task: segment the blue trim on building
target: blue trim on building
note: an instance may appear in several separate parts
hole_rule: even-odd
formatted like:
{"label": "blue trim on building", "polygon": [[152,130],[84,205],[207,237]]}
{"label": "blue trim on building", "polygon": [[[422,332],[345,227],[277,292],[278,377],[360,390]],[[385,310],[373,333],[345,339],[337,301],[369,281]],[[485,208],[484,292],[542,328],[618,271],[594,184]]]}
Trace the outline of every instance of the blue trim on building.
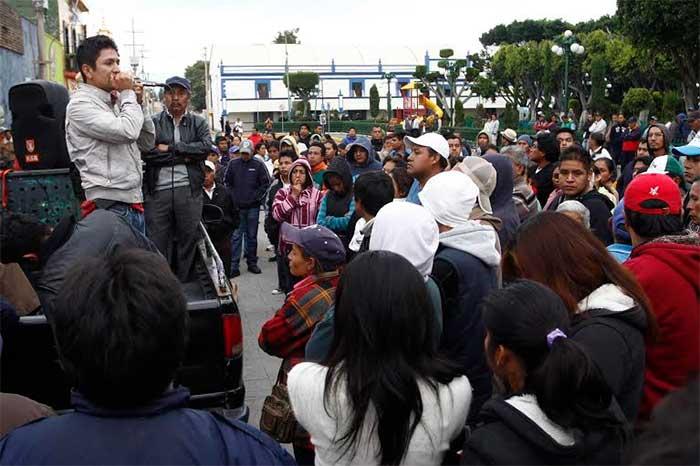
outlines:
{"label": "blue trim on building", "polygon": [[[265,100],[270,98],[271,90],[271,80],[269,79],[256,79],[254,82],[254,95],[255,95],[257,99],[265,99]],[[258,85],[261,84],[267,85],[267,97],[261,97],[258,93]]]}

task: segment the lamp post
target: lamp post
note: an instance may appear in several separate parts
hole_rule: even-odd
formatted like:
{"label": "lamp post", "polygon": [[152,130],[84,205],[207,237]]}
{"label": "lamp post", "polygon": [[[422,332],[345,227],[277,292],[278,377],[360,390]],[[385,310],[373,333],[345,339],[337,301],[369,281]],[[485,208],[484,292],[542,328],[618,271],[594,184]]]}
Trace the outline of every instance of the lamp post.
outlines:
{"label": "lamp post", "polygon": [[386,72],[382,74],[382,79],[387,79],[387,120],[391,120],[391,81],[396,78],[396,74],[391,72],[387,73]]}
{"label": "lamp post", "polygon": [[574,35],[571,30],[566,30],[563,35],[554,39],[556,43],[552,46],[551,51],[558,56],[565,56],[565,61],[564,76],[563,97],[562,106],[565,107],[563,111],[568,111],[568,73],[570,54],[581,55],[585,52],[585,48],[577,43]]}
{"label": "lamp post", "polygon": [[343,96],[342,91],[339,91],[338,96],[338,105],[339,119],[342,120],[343,106]]}
{"label": "lamp post", "polygon": [[47,67],[45,45],[45,10],[48,6],[46,0],[33,0],[32,5],[36,14],[37,28],[38,75],[38,79],[45,80],[47,79]]}

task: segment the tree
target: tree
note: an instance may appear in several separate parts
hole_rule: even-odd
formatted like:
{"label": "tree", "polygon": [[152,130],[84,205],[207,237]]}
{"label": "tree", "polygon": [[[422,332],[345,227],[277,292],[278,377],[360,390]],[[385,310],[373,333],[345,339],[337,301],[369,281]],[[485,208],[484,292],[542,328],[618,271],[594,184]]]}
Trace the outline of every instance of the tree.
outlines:
{"label": "tree", "polygon": [[700,82],[700,36],[697,31],[700,23],[700,11],[696,0],[617,0],[617,14],[620,18],[623,31],[635,45],[656,52],[663,52],[669,56],[680,74],[682,91],[686,106],[696,108],[698,101],[698,90],[695,83]]}
{"label": "tree", "polygon": [[299,44],[302,42],[298,39],[299,27],[294,29],[281,31],[273,41],[274,44]]}
{"label": "tree", "polygon": [[457,99],[455,103],[455,124],[456,126],[460,126],[464,125],[465,118],[464,109],[463,103],[461,99]]}
{"label": "tree", "polygon": [[543,19],[539,20],[533,20],[530,19],[522,21],[515,21],[507,25],[500,24],[480,36],[480,41],[485,47],[507,43],[512,44],[524,43],[531,41],[538,42],[544,40],[550,40],[555,36],[561,34],[567,29],[571,29],[572,25],[560,19],[552,20]]}
{"label": "tree", "polygon": [[450,59],[454,54],[453,49],[441,49],[440,54],[441,59],[436,66],[443,71],[430,71],[423,65],[416,66],[414,77],[420,80],[424,87],[436,96],[439,105],[443,110],[450,126],[454,126],[455,122],[455,101],[460,99],[465,92],[469,87],[470,82],[476,77],[477,69],[473,67],[469,67],[467,59]]}
{"label": "tree", "polygon": [[185,77],[190,81],[192,90],[191,95],[190,104],[195,111],[200,111],[206,108],[205,92],[205,65],[204,61],[200,60],[186,68],[185,73]]}
{"label": "tree", "polygon": [[300,71],[300,72],[287,73],[284,77],[284,84],[288,87],[290,92],[301,99],[303,107],[303,118],[308,117],[309,106],[309,102],[316,91],[319,81],[319,76],[317,73]]}
{"label": "tree", "polygon": [[493,77],[499,87],[499,92],[514,108],[525,105],[529,107],[531,121],[535,118],[537,107],[542,104],[549,105],[552,95],[558,95],[561,58],[551,53],[551,41],[531,41],[521,45],[509,44],[502,45],[494,56],[491,65]]}
{"label": "tree", "polygon": [[372,118],[376,119],[379,113],[379,109],[380,99],[378,90],[376,84],[373,84],[370,89],[369,98],[370,110],[370,114]]}
{"label": "tree", "polygon": [[643,110],[654,111],[654,100],[652,94],[648,89],[642,88],[630,88],[625,94],[622,103],[622,111],[627,115],[631,115],[638,116]]}

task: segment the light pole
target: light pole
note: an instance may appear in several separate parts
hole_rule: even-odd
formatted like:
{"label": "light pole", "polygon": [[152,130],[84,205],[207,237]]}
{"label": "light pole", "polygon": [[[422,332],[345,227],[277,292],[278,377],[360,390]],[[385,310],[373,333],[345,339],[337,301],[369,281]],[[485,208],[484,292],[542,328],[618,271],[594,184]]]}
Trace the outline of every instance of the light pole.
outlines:
{"label": "light pole", "polygon": [[386,72],[382,74],[382,79],[387,79],[387,121],[391,120],[391,81],[396,78],[396,74],[391,72],[387,73]]}
{"label": "light pole", "polygon": [[551,51],[558,56],[564,55],[565,59],[564,77],[563,96],[563,100],[561,104],[564,107],[562,111],[568,111],[568,71],[570,54],[581,55],[585,52],[585,48],[576,42],[576,40],[571,30],[566,30],[563,35],[554,39],[556,43],[552,46]]}
{"label": "light pole", "polygon": [[38,73],[38,79],[45,80],[47,79],[47,67],[45,47],[45,22],[44,13],[47,6],[46,0],[33,0],[32,5],[35,11],[37,23]]}

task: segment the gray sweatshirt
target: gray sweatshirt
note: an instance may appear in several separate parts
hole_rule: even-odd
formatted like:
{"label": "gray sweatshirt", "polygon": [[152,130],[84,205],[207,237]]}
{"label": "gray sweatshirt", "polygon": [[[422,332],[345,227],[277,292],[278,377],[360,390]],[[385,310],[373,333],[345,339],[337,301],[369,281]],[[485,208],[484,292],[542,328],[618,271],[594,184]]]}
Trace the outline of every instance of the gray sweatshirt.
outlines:
{"label": "gray sweatshirt", "polygon": [[66,114],[66,141],[71,160],[79,170],[83,189],[88,200],[104,199],[130,203],[139,203],[143,201],[142,186],[143,173],[140,152],[152,149],[155,144],[155,130],[152,118],[144,116],[144,112],[138,103],[135,92],[131,90],[122,91],[116,104],[112,107],[110,93],[91,85],[81,83],[78,89],[71,97]]}

